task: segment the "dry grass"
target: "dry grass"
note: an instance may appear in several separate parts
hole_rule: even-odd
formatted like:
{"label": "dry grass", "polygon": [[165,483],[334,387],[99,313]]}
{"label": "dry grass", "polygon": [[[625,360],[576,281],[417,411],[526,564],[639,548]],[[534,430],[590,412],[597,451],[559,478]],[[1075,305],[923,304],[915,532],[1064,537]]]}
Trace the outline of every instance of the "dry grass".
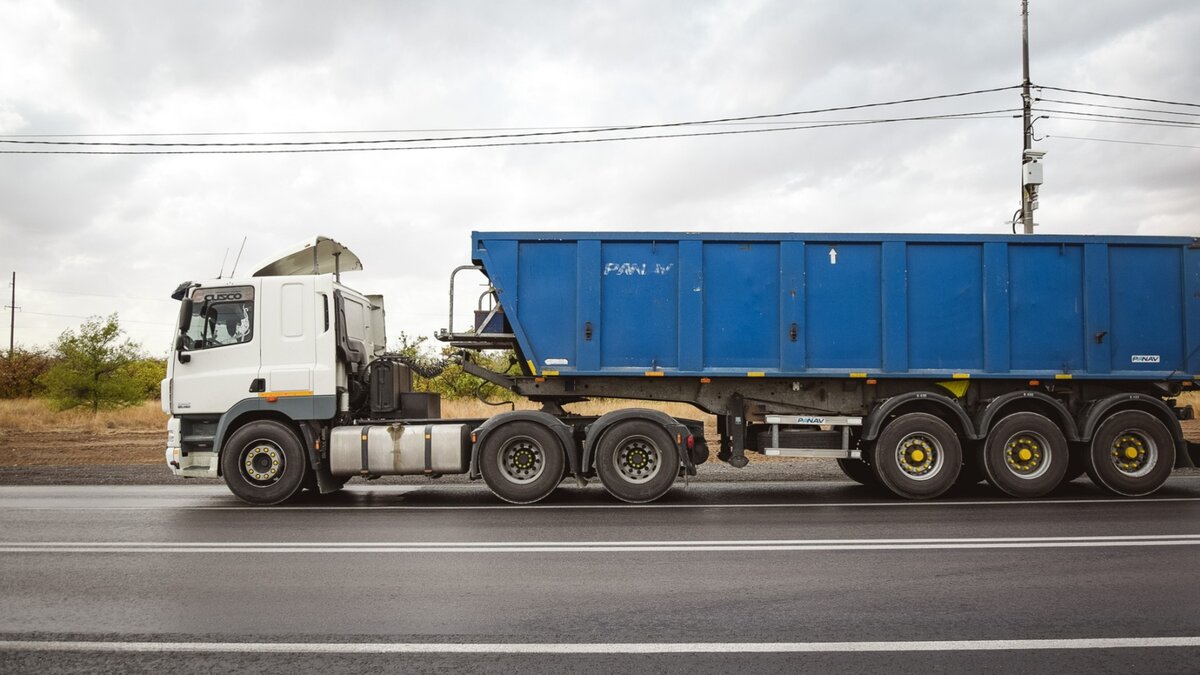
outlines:
{"label": "dry grass", "polygon": [[135,431],[156,430],[165,432],[167,417],[162,411],[158,401],[148,401],[139,406],[95,413],[78,409],[63,411],[57,411],[43,399],[0,400],[0,430],[28,432],[39,431],[66,431],[82,433],[102,433],[116,431]]}

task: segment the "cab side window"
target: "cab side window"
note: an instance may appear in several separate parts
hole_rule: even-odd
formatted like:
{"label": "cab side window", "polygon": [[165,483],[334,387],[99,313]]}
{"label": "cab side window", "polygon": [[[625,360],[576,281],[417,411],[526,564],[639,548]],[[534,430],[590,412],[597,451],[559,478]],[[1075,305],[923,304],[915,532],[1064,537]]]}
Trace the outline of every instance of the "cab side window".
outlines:
{"label": "cab side window", "polygon": [[253,288],[224,288],[220,289],[199,289],[193,293],[193,311],[185,337],[185,350],[199,350],[246,343],[253,339]]}

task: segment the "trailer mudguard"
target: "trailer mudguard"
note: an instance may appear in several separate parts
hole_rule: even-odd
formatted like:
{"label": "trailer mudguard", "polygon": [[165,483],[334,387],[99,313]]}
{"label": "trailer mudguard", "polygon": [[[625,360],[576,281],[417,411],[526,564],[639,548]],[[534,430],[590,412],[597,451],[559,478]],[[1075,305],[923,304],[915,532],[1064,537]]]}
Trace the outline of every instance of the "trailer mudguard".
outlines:
{"label": "trailer mudguard", "polygon": [[690,471],[694,471],[694,464],[687,446],[687,438],[692,434],[688,427],[664,412],[650,409],[630,408],[616,411],[606,414],[586,428],[586,437],[584,442],[582,466],[588,471],[593,467],[596,446],[608,430],[615,424],[632,419],[648,420],[662,426],[673,439],[677,439],[676,444],[682,464]]}
{"label": "trailer mudguard", "polygon": [[1090,441],[1096,429],[1107,415],[1116,408],[1145,410],[1164,422],[1171,434],[1176,446],[1176,455],[1175,468],[1196,466],[1189,451],[1189,447],[1183,436],[1182,429],[1174,411],[1160,399],[1139,393],[1122,393],[1099,399],[1086,408],[1081,417],[1081,440]]}
{"label": "trailer mudguard", "polygon": [[583,481],[581,466],[579,445],[575,442],[573,428],[546,412],[529,410],[518,410],[500,414],[488,419],[474,431],[475,440],[472,446],[468,475],[470,479],[482,479],[478,466],[479,453],[485,439],[495,429],[509,422],[528,421],[547,427],[562,443],[567,459],[570,472],[579,480]]}
{"label": "trailer mudguard", "polygon": [[986,407],[979,411],[976,421],[976,428],[981,437],[986,437],[992,424],[1001,413],[1004,408],[1014,401],[1032,400],[1051,407],[1056,413],[1055,417],[1068,441],[1081,441],[1080,434],[1075,420],[1065,405],[1060,401],[1042,392],[1036,391],[1018,391],[1004,394],[993,399]]}
{"label": "trailer mudguard", "polygon": [[888,398],[880,403],[868,415],[864,422],[862,439],[868,441],[876,439],[890,414],[904,406],[916,402],[945,411],[955,418],[963,431],[963,437],[975,440],[982,438],[965,411],[953,398],[930,391],[915,391]]}

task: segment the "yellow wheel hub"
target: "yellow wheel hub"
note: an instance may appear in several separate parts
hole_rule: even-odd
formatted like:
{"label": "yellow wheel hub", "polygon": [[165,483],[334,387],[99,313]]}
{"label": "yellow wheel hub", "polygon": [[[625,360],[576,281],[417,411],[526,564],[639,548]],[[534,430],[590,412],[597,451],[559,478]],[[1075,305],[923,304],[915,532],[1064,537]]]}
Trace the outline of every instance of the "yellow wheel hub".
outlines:
{"label": "yellow wheel hub", "polygon": [[1124,456],[1128,459],[1132,460],[1137,458],[1139,453],[1138,449],[1131,446],[1124,449]]}
{"label": "yellow wheel hub", "polygon": [[910,456],[913,462],[923,462],[925,458],[925,454],[922,450],[918,449],[912,451]]}
{"label": "yellow wheel hub", "polygon": [[1023,448],[1017,454],[1018,459],[1022,461],[1029,461],[1033,456],[1031,451]]}

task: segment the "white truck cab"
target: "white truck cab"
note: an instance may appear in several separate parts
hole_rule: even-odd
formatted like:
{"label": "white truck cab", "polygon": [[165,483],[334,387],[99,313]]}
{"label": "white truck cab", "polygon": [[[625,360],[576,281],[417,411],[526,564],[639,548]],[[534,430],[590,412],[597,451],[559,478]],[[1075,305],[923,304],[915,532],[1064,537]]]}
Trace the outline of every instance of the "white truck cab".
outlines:
{"label": "white truck cab", "polygon": [[[174,475],[216,477],[220,473],[218,453],[233,424],[250,420],[329,420],[348,408],[352,375],[386,349],[382,296],[367,296],[340,283],[340,272],[363,269],[357,256],[333,239],[314,237],[286,250],[249,276],[183,283],[174,295],[181,303],[175,348],[162,384],[162,404],[169,417],[166,460]],[[266,460],[279,461],[268,448],[254,474],[264,477]]]}

